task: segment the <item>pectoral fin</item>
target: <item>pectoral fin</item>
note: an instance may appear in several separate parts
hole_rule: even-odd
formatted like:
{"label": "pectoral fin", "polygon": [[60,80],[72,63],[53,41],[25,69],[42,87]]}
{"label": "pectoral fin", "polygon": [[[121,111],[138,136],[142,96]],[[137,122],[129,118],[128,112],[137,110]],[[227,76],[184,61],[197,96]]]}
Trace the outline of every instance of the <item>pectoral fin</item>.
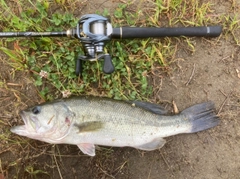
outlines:
{"label": "pectoral fin", "polygon": [[79,129],[79,133],[88,132],[93,132],[98,130],[102,128],[103,128],[104,124],[103,122],[99,121],[91,121],[87,122],[84,122],[79,124],[75,124],[73,125]]}
{"label": "pectoral fin", "polygon": [[90,143],[81,143],[77,145],[81,151],[85,154],[89,155],[90,156],[95,156],[95,145]]}
{"label": "pectoral fin", "polygon": [[135,148],[142,150],[149,151],[156,150],[154,149],[159,149],[164,146],[164,145],[166,142],[166,140],[162,138],[159,138],[155,139],[149,142],[139,146],[135,146]]}

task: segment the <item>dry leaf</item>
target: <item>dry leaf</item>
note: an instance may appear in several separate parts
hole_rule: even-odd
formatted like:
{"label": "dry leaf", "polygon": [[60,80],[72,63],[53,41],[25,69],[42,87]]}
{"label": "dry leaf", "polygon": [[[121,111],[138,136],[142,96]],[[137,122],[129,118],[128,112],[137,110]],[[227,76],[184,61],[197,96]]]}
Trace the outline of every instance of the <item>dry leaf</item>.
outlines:
{"label": "dry leaf", "polygon": [[176,104],[174,100],[172,102],[173,106],[173,110],[174,114],[178,114],[179,112],[179,111]]}
{"label": "dry leaf", "polygon": [[236,70],[238,78],[240,78],[240,72],[237,68]]}

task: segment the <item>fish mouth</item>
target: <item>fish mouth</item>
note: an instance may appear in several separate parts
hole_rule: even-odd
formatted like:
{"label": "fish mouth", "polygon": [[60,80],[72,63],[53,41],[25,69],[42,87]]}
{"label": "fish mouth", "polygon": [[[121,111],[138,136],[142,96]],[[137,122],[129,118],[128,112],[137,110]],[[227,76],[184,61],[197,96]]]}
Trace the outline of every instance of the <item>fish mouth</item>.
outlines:
{"label": "fish mouth", "polygon": [[28,118],[26,112],[22,111],[21,111],[19,115],[20,115],[24,123],[24,125],[15,126],[10,129],[11,132],[19,135],[26,136],[28,136],[26,135],[30,133],[28,132],[32,132],[37,130],[34,128],[38,125],[37,124],[36,125],[34,120],[31,120],[31,118]]}
{"label": "fish mouth", "polygon": [[15,126],[10,128],[10,130],[11,132],[19,135],[26,136],[26,126],[24,125],[20,125],[22,126]]}
{"label": "fish mouth", "polygon": [[13,133],[20,135],[26,135],[27,129],[27,123],[26,116],[22,110],[20,113],[20,115],[23,120],[25,125],[15,126],[10,128],[10,131]]}
{"label": "fish mouth", "polygon": [[33,132],[31,131],[37,132],[40,127],[40,124],[37,118],[38,117],[30,116],[26,113],[28,112],[22,111],[21,110],[20,115],[23,120],[24,121],[26,130],[30,131]]}
{"label": "fish mouth", "polygon": [[26,115],[23,110],[22,112],[21,110],[20,115],[23,120],[25,125],[27,125],[27,122]]}

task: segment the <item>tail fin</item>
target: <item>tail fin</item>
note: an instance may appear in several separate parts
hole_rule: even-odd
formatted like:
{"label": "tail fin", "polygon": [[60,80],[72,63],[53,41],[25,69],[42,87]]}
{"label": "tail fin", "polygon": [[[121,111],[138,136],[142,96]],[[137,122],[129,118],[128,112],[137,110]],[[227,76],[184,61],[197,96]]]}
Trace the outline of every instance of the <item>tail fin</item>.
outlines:
{"label": "tail fin", "polygon": [[180,113],[188,118],[192,125],[192,127],[191,131],[188,132],[191,133],[192,133],[208,129],[214,127],[219,124],[220,121],[218,115],[217,117],[214,111],[214,103],[212,102],[208,102],[204,103],[198,104],[188,108]]}

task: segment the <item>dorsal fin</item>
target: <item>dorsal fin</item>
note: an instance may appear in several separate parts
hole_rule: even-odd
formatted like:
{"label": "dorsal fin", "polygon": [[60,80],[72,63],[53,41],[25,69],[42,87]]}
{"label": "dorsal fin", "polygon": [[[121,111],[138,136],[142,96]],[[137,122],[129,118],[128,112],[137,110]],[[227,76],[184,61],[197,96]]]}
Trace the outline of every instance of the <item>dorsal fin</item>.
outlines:
{"label": "dorsal fin", "polygon": [[144,109],[156,114],[163,115],[168,113],[168,111],[164,108],[163,107],[153,103],[140,101],[126,101],[129,103],[133,105]]}

